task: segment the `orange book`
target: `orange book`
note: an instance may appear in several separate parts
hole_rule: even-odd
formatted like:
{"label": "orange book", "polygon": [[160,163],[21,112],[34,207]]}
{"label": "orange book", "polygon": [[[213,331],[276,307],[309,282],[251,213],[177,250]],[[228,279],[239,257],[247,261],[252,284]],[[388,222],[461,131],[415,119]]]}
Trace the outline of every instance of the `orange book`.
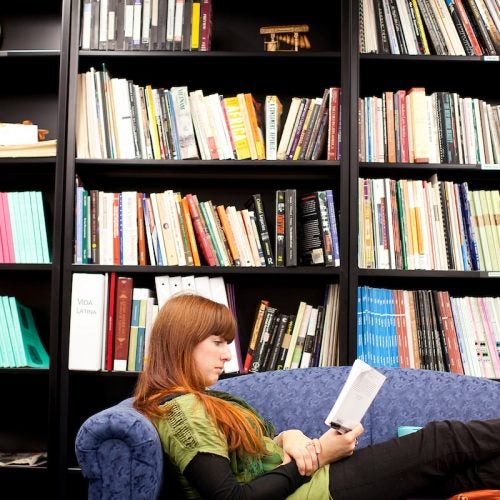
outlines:
{"label": "orange book", "polygon": [[235,266],[241,266],[241,262],[239,253],[237,247],[234,233],[233,231],[224,206],[219,204],[216,209],[218,215],[226,238],[233,261]]}
{"label": "orange book", "polygon": [[142,193],[137,192],[137,221],[138,229],[137,227],[138,239],[138,265],[147,265],[146,256],[146,237],[145,230],[143,209],[142,198]]}
{"label": "orange book", "polygon": [[246,101],[245,93],[238,93],[236,97],[237,97],[241,114],[250,152],[250,158],[255,161],[258,157],[254,135],[252,131],[252,125],[251,125],[249,112]]}
{"label": "orange book", "polygon": [[385,98],[386,118],[386,131],[387,135],[386,146],[387,148],[386,161],[392,163],[396,163],[396,150],[395,135],[394,104],[394,93],[391,91],[386,91],[384,94]]}
{"label": "orange book", "polygon": [[201,265],[199,253],[192,221],[188,203],[187,199],[185,197],[180,199],[181,212],[184,219],[186,229],[189,243],[193,259],[194,266],[199,266]]}
{"label": "orange book", "polygon": [[261,105],[255,99],[251,93],[245,93],[244,96],[252,133],[252,136],[255,144],[257,160],[266,159],[264,138],[261,126],[261,121],[259,118]]}

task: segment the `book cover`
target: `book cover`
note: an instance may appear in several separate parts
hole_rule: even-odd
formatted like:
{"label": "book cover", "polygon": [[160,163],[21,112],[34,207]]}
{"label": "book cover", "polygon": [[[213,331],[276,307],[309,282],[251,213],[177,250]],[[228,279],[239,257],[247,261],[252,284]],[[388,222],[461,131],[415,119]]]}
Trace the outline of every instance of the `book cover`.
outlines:
{"label": "book cover", "polygon": [[279,312],[277,308],[269,305],[266,308],[262,321],[262,325],[258,340],[253,353],[252,360],[249,370],[249,372],[256,373],[262,370],[264,359],[266,352],[269,348],[270,339],[274,324],[277,319]]}
{"label": "book cover", "polygon": [[40,339],[31,309],[21,303],[14,297],[9,297],[10,305],[14,324],[14,328],[20,332],[21,346],[26,362],[26,366],[33,368],[49,368],[49,357],[45,348]]}
{"label": "book cover", "polygon": [[286,189],[285,192],[285,263],[287,267],[293,266],[297,266],[298,261],[297,248],[297,189]]}
{"label": "book cover", "polygon": [[263,320],[267,309],[270,305],[269,300],[261,299],[257,307],[256,311],[249,343],[244,361],[242,373],[248,373],[251,367],[254,354],[259,340],[259,336],[262,329]]}
{"label": "book cover", "polygon": [[105,284],[105,274],[74,273],[72,278],[71,306],[69,354],[68,369],[73,370],[86,370],[99,371],[101,368],[102,338],[106,329],[107,322],[104,316],[104,303],[108,298],[104,296]]}
{"label": "book cover", "polygon": [[281,267],[285,266],[285,190],[276,190],[275,213],[275,252],[276,266]]}
{"label": "book cover", "polygon": [[116,272],[112,272],[109,274],[108,293],[107,302],[108,302],[106,322],[105,328],[106,342],[105,360],[104,365],[106,371],[113,371],[114,351],[114,337],[115,325],[116,303],[116,281],[117,279]]}
{"label": "book cover", "polygon": [[342,433],[347,432],[360,422],[379,391],[386,378],[382,373],[376,370],[363,361],[356,359],[353,364],[346,381],[325,421],[327,425]]}
{"label": "book cover", "polygon": [[201,252],[208,266],[217,266],[217,260],[209,232],[201,215],[197,196],[189,193],[184,196],[188,203],[192,221],[197,240],[200,246]]}
{"label": "book cover", "polygon": [[274,266],[274,255],[266,213],[261,193],[255,193],[246,201],[245,206],[250,210],[254,211],[260,239],[265,259],[266,265],[269,266]]}
{"label": "book cover", "polygon": [[265,134],[266,156],[267,160],[276,160],[277,158],[278,141],[281,130],[281,119],[283,111],[283,106],[278,96],[274,95],[267,95],[265,99],[265,108],[264,112],[265,116]]}
{"label": "book cover", "polygon": [[113,371],[127,371],[127,366],[130,331],[130,323],[132,306],[133,284],[133,278],[129,277],[117,276],[115,307],[116,313],[114,339],[114,348]]}

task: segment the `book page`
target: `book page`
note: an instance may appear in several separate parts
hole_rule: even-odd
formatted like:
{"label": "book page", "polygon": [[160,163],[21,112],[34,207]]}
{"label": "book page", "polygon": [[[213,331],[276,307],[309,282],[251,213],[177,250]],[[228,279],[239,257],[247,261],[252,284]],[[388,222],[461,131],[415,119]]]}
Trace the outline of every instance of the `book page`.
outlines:
{"label": "book page", "polygon": [[335,403],[325,421],[326,424],[342,432],[346,432],[352,429],[356,424],[360,422],[371,404],[386,378],[383,374],[378,371],[359,359],[356,359],[345,383]]}

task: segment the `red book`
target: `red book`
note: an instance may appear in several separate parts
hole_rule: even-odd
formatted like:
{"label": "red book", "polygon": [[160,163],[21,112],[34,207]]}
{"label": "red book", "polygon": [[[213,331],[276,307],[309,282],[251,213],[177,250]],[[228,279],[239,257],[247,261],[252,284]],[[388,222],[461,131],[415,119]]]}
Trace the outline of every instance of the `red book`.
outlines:
{"label": "red book", "polygon": [[340,87],[332,87],[330,90],[330,97],[328,109],[329,113],[328,139],[327,142],[327,160],[338,160],[338,146],[339,128],[340,112],[339,114],[340,106]]}
{"label": "red book", "polygon": [[185,197],[188,203],[191,217],[196,236],[201,249],[202,254],[209,266],[216,266],[218,262],[216,256],[214,248],[212,243],[210,234],[201,215],[198,201],[196,195],[186,194]]}
{"label": "red book", "polygon": [[202,0],[201,8],[200,25],[200,51],[211,51],[212,27],[212,0]]}
{"label": "red book", "polygon": [[441,315],[445,336],[445,340],[447,345],[450,362],[450,369],[452,373],[464,374],[463,365],[461,355],[454,323],[449,294],[449,291],[437,291],[438,299],[438,304]]}
{"label": "red book", "polygon": [[107,328],[106,333],[107,337],[106,346],[105,368],[109,371],[113,371],[114,353],[114,338],[115,316],[116,294],[116,272],[111,272],[109,276],[108,299],[108,307]]}
{"label": "red book", "polygon": [[114,344],[113,370],[120,371],[126,371],[127,369],[131,314],[133,287],[133,278],[129,277],[118,277],[116,285],[115,312]]}

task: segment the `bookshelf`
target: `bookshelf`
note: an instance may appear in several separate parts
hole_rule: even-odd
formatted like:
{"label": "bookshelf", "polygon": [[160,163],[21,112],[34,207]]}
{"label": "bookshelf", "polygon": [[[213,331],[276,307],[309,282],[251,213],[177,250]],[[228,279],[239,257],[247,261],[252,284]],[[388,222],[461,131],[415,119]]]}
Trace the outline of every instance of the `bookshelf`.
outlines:
{"label": "bookshelf", "polygon": [[39,467],[9,466],[0,468],[0,482],[11,491],[17,491],[20,498],[28,498],[49,489],[57,477],[58,463],[57,447],[59,432],[58,396],[60,291],[64,177],[64,171],[68,52],[69,32],[69,3],[64,0],[51,0],[42,4],[29,0],[4,4],[0,16],[3,35],[0,47],[0,64],[2,76],[0,87],[1,122],[17,123],[27,119],[49,131],[47,139],[58,139],[57,156],[44,158],[0,158],[0,180],[3,192],[38,191],[42,193],[51,257],[49,264],[21,263],[0,264],[0,295],[13,296],[32,311],[40,338],[50,357],[50,369],[18,368],[5,368],[0,371],[0,378],[9,411],[5,410],[0,418],[0,439],[2,451],[42,451],[47,453],[47,462]]}
{"label": "bookshelf", "polygon": [[[499,68],[499,55],[491,56],[396,55],[368,53],[357,54],[351,88],[350,155],[352,169],[350,173],[351,202],[349,215],[350,219],[350,239],[349,247],[353,256],[358,254],[358,178],[382,178],[427,180],[435,173],[441,181],[451,181],[455,183],[467,182],[470,189],[499,189],[499,165],[486,166],[476,163],[380,163],[359,161],[358,150],[360,143],[357,114],[356,97],[363,98],[370,96],[381,96],[384,91],[408,90],[413,87],[424,87],[427,95],[440,91],[456,92],[459,96],[478,98],[492,104],[498,104],[500,96],[492,81]],[[350,259],[349,272],[351,286],[349,290],[349,334],[351,339],[355,339],[357,306],[356,295],[358,286],[369,286],[378,288],[420,290],[446,290],[453,296],[459,297],[470,296],[477,297],[494,296],[498,294],[498,273],[485,271],[364,269],[360,267],[356,257]],[[359,17],[355,17],[353,31],[353,45],[357,44]],[[349,359],[355,359],[357,346],[354,340],[349,343]],[[471,74],[473,78],[465,79],[464,74]]]}
{"label": "bookshelf", "polygon": [[[325,284],[340,284],[340,364],[351,364],[356,356],[357,288],[364,285],[382,288],[434,289],[450,291],[452,295],[494,295],[498,289],[498,274],[481,271],[416,271],[365,269],[358,267],[358,178],[427,179],[436,172],[440,179],[468,183],[472,189],[499,187],[498,168],[482,169],[477,165],[376,163],[358,161],[358,98],[419,86],[429,91],[452,91],[498,103],[498,57],[416,55],[358,54],[359,17],[357,1],[341,0],[307,12],[282,0],[244,4],[222,0],[214,1],[212,50],[208,52],[149,50],[119,51],[79,49],[81,2],[77,0],[50,0],[42,6],[34,0],[21,0],[2,9],[3,42],[0,48],[0,66],[5,77],[0,83],[1,121],[17,121],[28,118],[50,130],[49,138],[58,140],[57,157],[45,159],[0,159],[2,190],[42,190],[47,209],[53,258],[50,264],[0,264],[0,293],[14,295],[33,310],[42,340],[51,357],[51,370],[1,369],[0,379],[7,391],[7,400],[22,411],[0,416],[0,436],[19,437],[48,449],[48,466],[35,468],[19,467],[0,468],[1,480],[26,487],[26,496],[40,490],[51,491],[54,498],[86,498],[86,484],[80,473],[73,449],[76,432],[85,418],[132,394],[137,375],[131,372],[92,372],[68,370],[69,336],[72,277],[74,273],[115,273],[133,277],[135,286],[154,289],[155,275],[221,276],[235,288],[242,351],[245,355],[258,300],[265,298],[284,312],[294,313],[301,299],[316,304],[322,303]],[[73,264],[75,174],[90,189],[113,191],[135,190],[150,193],[168,189],[197,194],[200,199],[242,207],[252,193],[262,193],[270,228],[274,232],[274,197],[277,189],[296,188],[298,194],[331,187],[336,197],[341,267],[304,266],[279,268],[81,265]],[[325,156],[316,161],[186,160],[105,160],[76,158],[76,76],[92,67],[99,71],[104,63],[113,77],[128,78],[141,85],[167,87],[187,85],[189,89],[225,95],[251,91],[261,102],[267,94],[277,94],[284,105],[284,118],[293,96],[321,96],[325,87],[342,87],[342,140],[340,161],[327,161]],[[259,28],[266,25],[308,24],[311,49],[286,52],[265,52]],[[33,425],[32,406],[40,417]],[[26,427],[34,431],[27,437]],[[32,75],[44,75],[34,81]]]}
{"label": "bookshelf", "polygon": [[[234,284],[243,358],[246,352],[257,304],[263,297],[285,312],[295,312],[301,299],[321,304],[327,283],[340,283],[342,310],[347,312],[347,225],[343,222],[348,212],[348,199],[341,194],[348,192],[348,161],[319,161],[183,160],[116,160],[81,159],[76,157],[75,131],[76,85],[77,75],[94,67],[98,72],[104,63],[111,76],[129,79],[140,85],[165,88],[187,85],[189,90],[202,89],[205,95],[215,92],[231,97],[241,92],[251,92],[262,104],[266,94],[277,94],[284,105],[285,118],[292,96],[321,96],[325,88],[348,86],[347,60],[340,55],[346,50],[347,32],[341,20],[350,2],[335,3],[320,12],[300,13],[281,0],[270,5],[260,1],[244,6],[231,2],[213,2],[212,48],[210,52],[140,50],[136,51],[79,50],[80,2],[72,2],[68,113],[68,152],[66,166],[65,207],[74,207],[75,174],[87,189],[114,191],[134,190],[149,193],[172,189],[182,194],[193,193],[201,200],[211,200],[216,204],[235,205],[240,209],[252,194],[261,192],[269,224],[273,233],[276,189],[297,188],[298,194],[331,187],[335,194],[341,245],[341,267],[212,267],[77,265],[73,263],[74,216],[70,209],[65,213],[62,285],[61,332],[69,332],[72,273],[115,272],[121,276],[133,276],[134,286],[155,289],[154,276],[163,274],[223,276],[226,283]],[[131,394],[137,374],[125,372],[94,373],[68,370],[69,337],[67,333],[61,335],[61,375],[60,414],[65,416],[61,426],[60,454],[66,466],[66,481],[58,493],[76,498],[85,491],[85,484],[79,472],[73,448],[76,432],[86,417]],[[300,21],[310,25],[311,50],[265,53],[259,27],[270,24],[295,24]],[[347,342],[341,341],[340,353],[343,363],[347,363]],[[347,314],[340,317],[340,331],[347,329]],[[343,158],[348,158],[348,139],[342,145]],[[347,120],[348,105],[344,105],[343,120]],[[301,73],[310,75],[307,79],[293,77]]]}

